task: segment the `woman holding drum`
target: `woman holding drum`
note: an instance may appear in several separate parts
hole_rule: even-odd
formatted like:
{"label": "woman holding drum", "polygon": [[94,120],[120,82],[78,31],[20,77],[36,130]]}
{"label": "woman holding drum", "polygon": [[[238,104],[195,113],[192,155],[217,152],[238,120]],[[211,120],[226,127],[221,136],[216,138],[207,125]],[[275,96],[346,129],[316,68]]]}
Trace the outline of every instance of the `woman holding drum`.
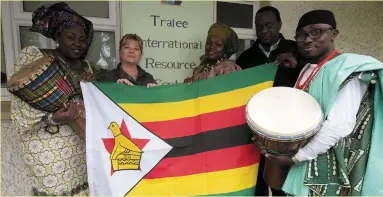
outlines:
{"label": "woman holding drum", "polygon": [[[71,10],[66,3],[57,3],[49,7],[40,6],[33,14],[32,32],[37,32],[56,41],[58,46],[55,50],[46,50],[31,46],[27,47],[20,51],[15,66],[14,73],[8,83],[8,89],[13,94],[11,104],[12,119],[17,130],[21,135],[23,145],[25,162],[30,169],[33,185],[32,195],[88,195],[88,189],[85,151],[84,130],[85,121],[83,108],[80,102],[81,98],[81,90],[79,82],[83,80],[88,80],[92,75],[92,71],[89,65],[83,61],[91,44],[93,36],[93,23]],[[77,127],[81,132],[77,132],[70,125]]]}
{"label": "woman holding drum", "polygon": [[[297,81],[294,89],[284,88],[280,89],[272,88],[262,91],[251,99],[248,106],[248,121],[256,135],[255,140],[260,147],[268,160],[283,166],[292,166],[288,173],[287,178],[281,177],[282,181],[281,187],[286,193],[297,196],[383,196],[383,172],[381,168],[383,161],[381,154],[383,134],[383,63],[369,56],[347,53],[341,54],[335,49],[334,42],[338,32],[334,15],[330,10],[314,10],[303,15],[299,21],[295,36],[300,54],[305,58],[308,63],[303,69]],[[275,110],[281,113],[277,116],[262,116],[255,110],[269,107],[271,111]],[[289,110],[282,107],[284,103],[293,106],[296,110]],[[285,57],[284,61],[293,62],[290,57]],[[266,105],[272,102],[277,105]]]}

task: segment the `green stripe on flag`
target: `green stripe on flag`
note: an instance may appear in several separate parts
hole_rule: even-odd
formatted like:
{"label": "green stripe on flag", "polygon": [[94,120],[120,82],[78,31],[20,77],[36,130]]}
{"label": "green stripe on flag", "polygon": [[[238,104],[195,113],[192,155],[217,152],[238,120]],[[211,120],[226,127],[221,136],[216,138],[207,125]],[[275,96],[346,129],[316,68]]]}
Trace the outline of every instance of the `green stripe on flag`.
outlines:
{"label": "green stripe on flag", "polygon": [[207,195],[202,195],[205,196],[254,196],[255,192],[255,188],[256,186],[242,190],[233,192],[219,194]]}
{"label": "green stripe on flag", "polygon": [[[274,80],[275,74],[278,67],[274,64],[268,64],[245,70],[232,73],[228,75],[215,77],[208,80],[203,80],[195,82],[192,85],[182,84],[152,87],[152,91],[145,91],[146,87],[136,86],[127,88],[125,84],[105,83],[95,82],[94,84],[103,92],[110,97],[110,99],[117,103],[155,103],[174,102],[192,99],[204,96],[226,92],[265,82]],[[135,95],[130,97],[131,93]]]}

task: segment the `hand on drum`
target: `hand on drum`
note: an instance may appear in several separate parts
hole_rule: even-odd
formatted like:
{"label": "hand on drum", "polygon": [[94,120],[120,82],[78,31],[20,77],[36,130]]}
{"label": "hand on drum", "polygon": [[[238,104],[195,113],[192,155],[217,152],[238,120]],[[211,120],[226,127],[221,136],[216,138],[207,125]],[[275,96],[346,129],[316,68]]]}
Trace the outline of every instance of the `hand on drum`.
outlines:
{"label": "hand on drum", "polygon": [[261,150],[261,153],[264,154],[265,158],[269,159],[270,160],[278,163],[282,165],[285,165],[290,166],[295,164],[293,160],[290,156],[276,155],[265,152],[267,151]]}
{"label": "hand on drum", "polygon": [[80,103],[76,101],[72,101],[69,103],[69,107],[68,105],[66,105],[57,111],[52,114],[52,120],[57,123],[66,123],[74,120],[80,115],[79,108]]}
{"label": "hand on drum", "polygon": [[[258,136],[252,135],[254,136],[250,139],[254,142],[255,142],[257,137]],[[261,152],[261,149],[256,145],[254,146],[257,151],[260,152]]]}
{"label": "hand on drum", "polygon": [[[290,166],[295,164],[291,157],[289,156],[284,156],[276,155],[268,153],[264,150],[259,149],[256,145],[256,149],[262,153],[265,157],[266,158],[272,161],[274,161],[282,165],[286,165]],[[254,136],[250,139],[253,141],[257,140],[256,139],[256,136]]]}
{"label": "hand on drum", "polygon": [[297,64],[297,60],[295,59],[291,53],[283,53],[279,55],[276,59],[275,63],[278,65],[289,68],[296,68]]}

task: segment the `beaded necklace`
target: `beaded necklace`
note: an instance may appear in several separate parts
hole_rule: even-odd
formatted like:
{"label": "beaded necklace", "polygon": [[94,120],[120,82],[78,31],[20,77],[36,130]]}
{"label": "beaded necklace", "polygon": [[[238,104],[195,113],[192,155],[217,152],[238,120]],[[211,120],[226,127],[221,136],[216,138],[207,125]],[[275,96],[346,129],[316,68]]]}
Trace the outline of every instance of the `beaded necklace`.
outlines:
{"label": "beaded necklace", "polygon": [[71,66],[64,60],[63,60],[57,52],[55,52],[55,56],[58,57],[58,58],[60,61],[61,62],[65,65],[65,68],[68,74],[70,74],[74,78],[79,81],[81,81],[86,74],[86,70],[84,68],[84,73],[80,75],[79,75],[74,71],[73,70]]}
{"label": "beaded necklace", "polygon": [[206,64],[203,69],[204,72],[209,72],[211,69],[222,61],[223,61],[223,58],[219,60],[214,64]]}
{"label": "beaded necklace", "polygon": [[324,60],[319,63],[311,73],[307,79],[303,84],[300,84],[304,74],[308,69],[308,67],[305,69],[299,77],[296,84],[295,88],[300,89],[304,91],[306,91],[310,84],[313,79],[319,71],[324,64],[335,56],[337,55],[338,51],[336,50],[335,49],[332,53],[327,56]]}

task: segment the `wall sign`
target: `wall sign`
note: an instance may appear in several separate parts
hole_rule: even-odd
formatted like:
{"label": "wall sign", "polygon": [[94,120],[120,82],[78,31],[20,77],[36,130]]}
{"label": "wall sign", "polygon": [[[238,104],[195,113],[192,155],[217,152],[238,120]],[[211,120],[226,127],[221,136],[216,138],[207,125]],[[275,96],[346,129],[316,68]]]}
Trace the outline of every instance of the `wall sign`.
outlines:
{"label": "wall sign", "polygon": [[143,56],[140,63],[141,67],[153,75],[159,85],[165,85],[178,83],[182,83],[185,78],[191,76],[193,69],[199,65],[199,57],[204,54],[205,43],[208,29],[213,22],[213,2],[167,1],[153,1],[149,2],[131,1],[126,1],[122,3],[122,25],[123,35],[127,33],[135,33],[143,39],[144,43]]}

